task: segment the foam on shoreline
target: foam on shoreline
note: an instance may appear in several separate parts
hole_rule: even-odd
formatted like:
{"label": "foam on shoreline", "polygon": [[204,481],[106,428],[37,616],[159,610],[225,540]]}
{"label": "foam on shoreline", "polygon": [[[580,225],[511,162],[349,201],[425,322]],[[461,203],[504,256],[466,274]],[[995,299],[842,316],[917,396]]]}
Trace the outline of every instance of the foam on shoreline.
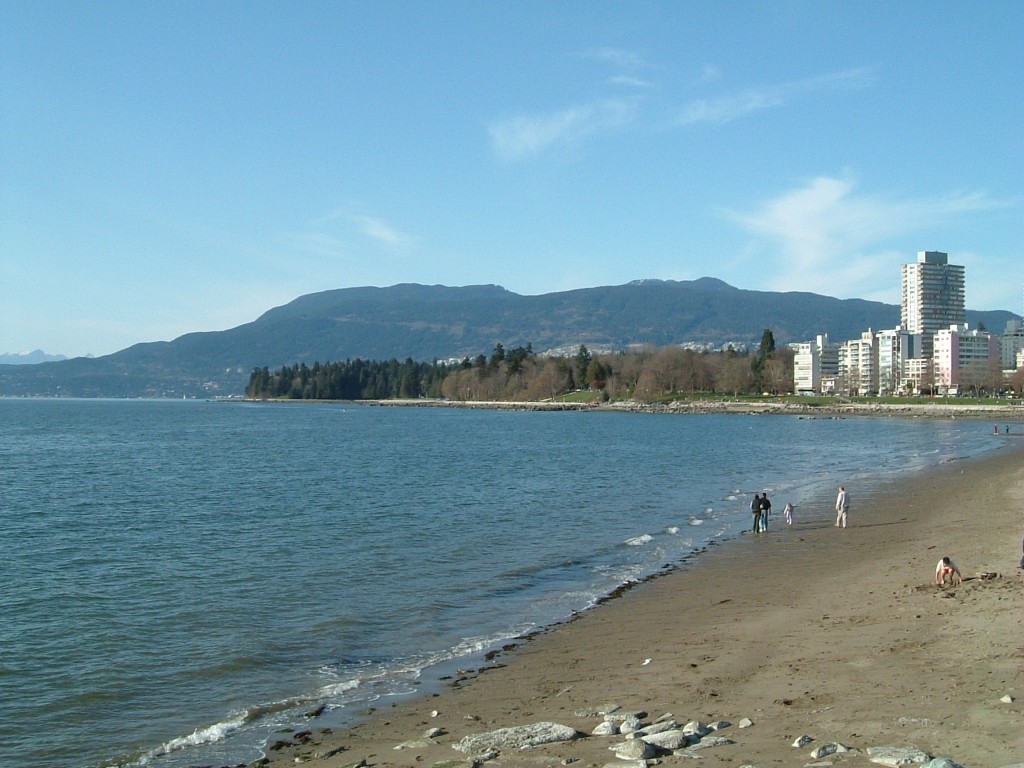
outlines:
{"label": "foam on shoreline", "polygon": [[[1022,743],[1021,576],[1018,570],[1024,479],[1024,446],[1010,440],[1002,451],[983,459],[957,462],[891,481],[874,493],[855,497],[849,529],[837,530],[828,522],[798,519],[793,529],[735,540],[694,554],[677,567],[622,590],[572,620],[536,633],[483,668],[458,675],[440,694],[401,701],[341,734],[311,733],[306,743],[271,752],[272,763],[292,762],[299,753],[321,766],[343,766],[364,759],[373,766],[428,764],[460,756],[450,746],[466,734],[544,720],[558,721],[584,732],[596,725],[576,713],[611,702],[648,711],[652,718],[669,711],[678,719],[753,719],[758,726],[745,731],[728,756],[762,765],[793,758],[792,740],[803,731],[863,748],[874,741],[912,740],[923,750],[980,765],[1003,765],[1024,755]],[[980,571],[1000,573],[992,582],[970,579],[960,588],[943,593],[928,585],[935,559],[950,553],[968,575]],[[606,740],[594,737],[544,749],[554,760],[575,759],[582,766],[605,764],[610,758]],[[515,765],[516,756],[508,754],[488,765]],[[1017,705],[998,706],[1002,694],[1015,696]],[[443,728],[444,735],[423,738],[429,727]],[[942,726],[907,727],[913,719]]]}

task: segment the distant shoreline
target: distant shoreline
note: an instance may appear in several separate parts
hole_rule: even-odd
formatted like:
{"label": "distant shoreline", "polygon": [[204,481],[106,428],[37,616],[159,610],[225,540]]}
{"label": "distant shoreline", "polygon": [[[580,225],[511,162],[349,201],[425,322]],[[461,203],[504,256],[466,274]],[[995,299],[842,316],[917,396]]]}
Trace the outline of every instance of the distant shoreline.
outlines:
{"label": "distant shoreline", "polygon": [[982,405],[850,403],[841,404],[815,405],[787,402],[764,402],[716,400],[676,401],[666,404],[644,404],[634,401],[590,403],[537,401],[461,401],[433,399],[356,400],[360,404],[381,407],[439,407],[526,411],[577,411],[702,414],[793,415],[812,417],[835,417],[860,416],[950,418],[995,419],[1024,420],[1024,406],[1008,405]]}

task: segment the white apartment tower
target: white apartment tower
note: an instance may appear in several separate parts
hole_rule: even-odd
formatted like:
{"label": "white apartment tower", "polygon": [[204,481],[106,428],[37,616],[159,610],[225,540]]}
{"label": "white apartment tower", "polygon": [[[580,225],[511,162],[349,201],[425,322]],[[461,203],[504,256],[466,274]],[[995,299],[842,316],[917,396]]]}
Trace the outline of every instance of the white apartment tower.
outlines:
{"label": "white apartment tower", "polygon": [[909,334],[920,334],[922,341],[921,357],[932,358],[933,336],[937,331],[965,323],[965,283],[964,266],[948,264],[948,254],[936,251],[923,251],[918,253],[916,263],[902,265],[901,325]]}
{"label": "white apartment tower", "polygon": [[870,329],[862,333],[860,339],[848,340],[839,347],[839,367],[837,387],[842,393],[852,395],[864,395],[877,393],[879,388],[878,349],[878,340],[876,334]]}
{"label": "white apartment tower", "polygon": [[878,391],[880,395],[891,395],[904,389],[908,379],[908,363],[920,350],[920,336],[916,334],[909,334],[900,326],[894,329],[880,331],[877,335],[878,357]]}

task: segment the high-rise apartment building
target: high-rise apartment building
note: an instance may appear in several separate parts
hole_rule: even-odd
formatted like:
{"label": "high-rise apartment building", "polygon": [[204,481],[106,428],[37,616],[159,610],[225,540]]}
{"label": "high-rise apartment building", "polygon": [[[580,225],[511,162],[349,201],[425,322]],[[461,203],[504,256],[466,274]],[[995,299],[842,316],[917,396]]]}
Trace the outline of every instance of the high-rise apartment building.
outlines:
{"label": "high-rise apartment building", "polygon": [[920,335],[909,333],[900,326],[898,328],[879,331],[877,335],[878,351],[878,394],[883,395],[890,395],[901,391],[906,383],[908,362],[920,352]]}
{"label": "high-rise apartment building", "polygon": [[794,352],[794,390],[801,394],[811,394],[834,393],[839,369],[839,346],[829,342],[827,334],[817,336],[815,342],[795,343],[789,345]]}
{"label": "high-rise apartment building", "polygon": [[937,331],[965,323],[965,283],[964,266],[948,264],[948,253],[934,251],[923,251],[918,253],[917,263],[905,264],[901,267],[902,279],[901,324],[908,333],[921,335],[922,346],[921,357],[932,358],[933,336]]}
{"label": "high-rise apartment building", "polygon": [[837,387],[842,394],[857,395],[866,395],[878,392],[879,381],[878,362],[878,346],[876,334],[870,329],[862,333],[860,339],[848,340],[839,346],[839,367]]}
{"label": "high-rise apartment building", "polygon": [[935,383],[940,392],[962,392],[965,387],[972,386],[978,387],[992,384],[992,364],[996,365],[995,374],[997,387],[1000,370],[998,364],[999,355],[997,337],[976,329],[972,330],[965,324],[951,326],[936,333],[934,339]]}
{"label": "high-rise apartment building", "polygon": [[1001,365],[1005,369],[1011,370],[1017,367],[1016,361],[1019,352],[1024,349],[1024,324],[1018,320],[1007,321],[1005,332],[999,340],[999,345]]}

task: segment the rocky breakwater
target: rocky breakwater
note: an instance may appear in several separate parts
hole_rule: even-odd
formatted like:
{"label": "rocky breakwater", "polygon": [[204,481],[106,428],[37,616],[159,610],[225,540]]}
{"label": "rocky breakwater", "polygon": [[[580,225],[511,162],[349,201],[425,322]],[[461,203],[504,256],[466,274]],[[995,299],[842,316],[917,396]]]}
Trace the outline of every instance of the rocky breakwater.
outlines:
{"label": "rocky breakwater", "polygon": [[645,413],[781,415],[796,415],[811,418],[839,418],[851,416],[993,419],[1002,420],[1018,420],[1024,418],[1024,410],[1021,406],[997,405],[909,403],[905,404],[861,402],[857,403],[843,403],[815,404],[766,399],[762,400],[680,400],[659,404],[646,404],[635,401],[621,401],[601,405],[600,409]]}

